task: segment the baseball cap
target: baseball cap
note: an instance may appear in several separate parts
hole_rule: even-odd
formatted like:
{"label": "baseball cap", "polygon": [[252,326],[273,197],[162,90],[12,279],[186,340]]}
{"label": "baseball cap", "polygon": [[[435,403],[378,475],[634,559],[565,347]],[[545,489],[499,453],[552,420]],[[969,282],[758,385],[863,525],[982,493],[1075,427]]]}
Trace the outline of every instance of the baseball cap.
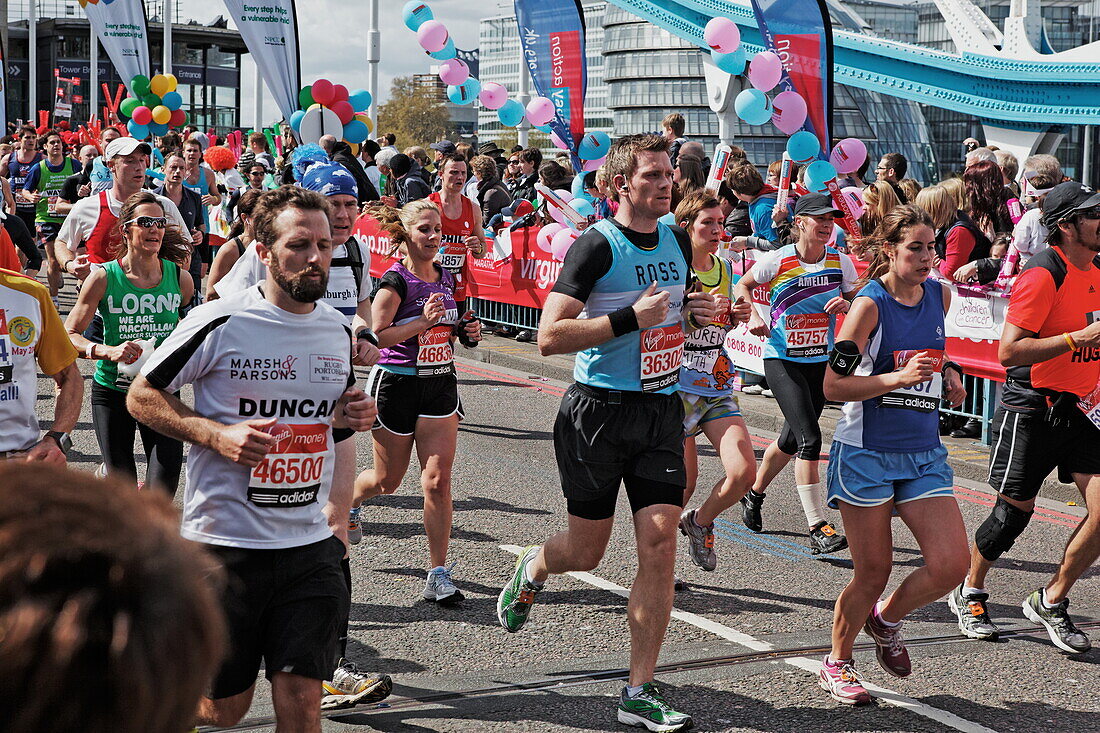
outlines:
{"label": "baseball cap", "polygon": [[1100,193],[1095,192],[1092,188],[1085,184],[1073,181],[1069,181],[1056,185],[1041,202],[1042,222],[1048,229],[1053,229],[1059,221],[1078,211],[1100,206]]}
{"label": "baseball cap", "polygon": [[530,201],[523,199],[517,199],[512,205],[503,208],[501,213],[508,217],[517,218],[525,216],[534,212],[534,208]]}
{"label": "baseball cap", "polygon": [[430,144],[429,147],[446,155],[454,154],[456,151],[456,146],[451,140],[442,140]]}
{"label": "baseball cap", "polygon": [[815,193],[809,193],[798,198],[794,206],[794,215],[812,216],[831,215],[838,217],[843,217],[843,212],[834,205],[831,197],[825,194]]}
{"label": "baseball cap", "polygon": [[128,155],[136,151],[140,151],[147,155],[151,153],[151,148],[149,144],[131,137],[120,137],[108,143],[105,150],[104,157],[108,161],[118,156]]}
{"label": "baseball cap", "polygon": [[485,142],[478,145],[478,154],[485,155],[493,155],[496,153],[501,153],[505,151],[493,142]]}

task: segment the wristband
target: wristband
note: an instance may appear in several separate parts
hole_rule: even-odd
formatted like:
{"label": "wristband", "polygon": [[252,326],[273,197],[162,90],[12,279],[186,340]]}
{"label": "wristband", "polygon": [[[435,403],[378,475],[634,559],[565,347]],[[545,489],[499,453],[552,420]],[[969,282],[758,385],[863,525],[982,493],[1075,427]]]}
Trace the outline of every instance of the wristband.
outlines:
{"label": "wristband", "polygon": [[966,375],[961,365],[955,362],[949,360],[944,362],[941,372],[946,370],[951,369],[955,370],[958,374],[959,378],[961,379]]}
{"label": "wristband", "polygon": [[700,329],[705,327],[699,323],[695,318],[693,313],[689,312],[688,317],[688,321],[691,326],[695,329]]}
{"label": "wristband", "polygon": [[639,325],[637,319],[637,315],[632,306],[628,306],[607,314],[615,337],[639,330]]}
{"label": "wristband", "polygon": [[96,344],[91,342],[88,347],[87,352],[88,358],[93,360],[96,359],[94,351]]}
{"label": "wristband", "polygon": [[372,344],[373,346],[378,347],[379,342],[377,336],[373,330],[368,328],[363,328],[358,331],[356,335],[357,340],[365,340]]}
{"label": "wristband", "polygon": [[1062,335],[1068,345],[1072,351],[1077,351],[1079,347],[1075,342],[1072,337],[1068,332],[1064,332]]}

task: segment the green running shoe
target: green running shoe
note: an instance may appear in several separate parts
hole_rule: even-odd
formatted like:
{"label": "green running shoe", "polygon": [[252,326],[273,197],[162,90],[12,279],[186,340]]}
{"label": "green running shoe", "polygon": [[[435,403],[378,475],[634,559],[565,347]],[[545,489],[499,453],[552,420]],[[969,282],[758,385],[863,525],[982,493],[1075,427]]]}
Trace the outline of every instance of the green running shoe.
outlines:
{"label": "green running shoe", "polygon": [[693,726],[693,720],[689,715],[675,711],[664,699],[654,681],[642,684],[642,690],[633,696],[628,696],[626,687],[622,691],[617,711],[617,719],[621,723],[637,727],[644,727],[651,731],[662,733],[686,730]]}
{"label": "green running shoe", "polygon": [[513,577],[498,595],[497,614],[501,624],[508,632],[518,632],[526,622],[535,596],[542,588],[524,579],[526,566],[536,555],[541,547],[536,545],[527,547],[517,560]]}

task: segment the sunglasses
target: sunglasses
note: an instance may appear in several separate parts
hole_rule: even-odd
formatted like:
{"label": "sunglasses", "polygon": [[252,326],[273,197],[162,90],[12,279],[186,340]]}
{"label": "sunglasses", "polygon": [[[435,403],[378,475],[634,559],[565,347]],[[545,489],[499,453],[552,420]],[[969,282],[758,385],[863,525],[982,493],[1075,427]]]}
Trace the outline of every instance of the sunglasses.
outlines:
{"label": "sunglasses", "polygon": [[144,229],[157,228],[164,229],[167,225],[167,217],[140,216],[125,222],[125,226],[135,223],[140,227]]}

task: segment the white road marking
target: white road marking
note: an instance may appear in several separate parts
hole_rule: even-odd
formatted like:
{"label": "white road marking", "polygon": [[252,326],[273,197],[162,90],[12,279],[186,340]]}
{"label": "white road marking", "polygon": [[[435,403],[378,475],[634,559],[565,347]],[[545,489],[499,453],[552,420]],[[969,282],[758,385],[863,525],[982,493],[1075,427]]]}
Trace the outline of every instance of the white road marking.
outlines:
{"label": "white road marking", "polygon": [[[994,730],[960,717],[948,711],[930,706],[918,700],[864,681],[864,687],[883,702],[902,708],[956,730],[966,733],[997,733]],[[771,644],[722,624],[693,613],[673,608],[672,617],[757,652],[772,651],[775,647]],[[574,571],[565,574],[581,581],[627,599],[630,593],[629,589],[587,572]],[[821,661],[802,657],[777,660],[817,676]],[[500,549],[518,556],[525,548],[514,545],[501,545]]]}

